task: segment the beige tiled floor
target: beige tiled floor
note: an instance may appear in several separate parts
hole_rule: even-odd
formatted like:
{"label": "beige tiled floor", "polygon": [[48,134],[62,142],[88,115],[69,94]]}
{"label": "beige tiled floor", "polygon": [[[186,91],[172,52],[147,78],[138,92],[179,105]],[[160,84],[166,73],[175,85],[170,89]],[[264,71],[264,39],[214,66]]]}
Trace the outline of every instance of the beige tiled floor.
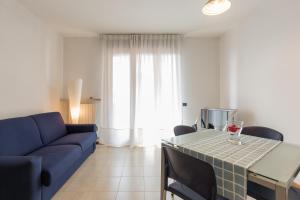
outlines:
{"label": "beige tiled floor", "polygon": [[[98,145],[95,153],[90,156],[53,198],[55,200],[159,200],[160,194],[160,148],[119,148],[105,147]],[[171,199],[168,193],[167,200]],[[180,199],[175,197],[175,200],[179,200]]]}
{"label": "beige tiled floor", "polygon": [[67,182],[53,198],[55,200],[136,200],[159,200],[160,180],[160,149],[152,147],[150,148],[119,148],[105,147],[98,145],[96,150]]}

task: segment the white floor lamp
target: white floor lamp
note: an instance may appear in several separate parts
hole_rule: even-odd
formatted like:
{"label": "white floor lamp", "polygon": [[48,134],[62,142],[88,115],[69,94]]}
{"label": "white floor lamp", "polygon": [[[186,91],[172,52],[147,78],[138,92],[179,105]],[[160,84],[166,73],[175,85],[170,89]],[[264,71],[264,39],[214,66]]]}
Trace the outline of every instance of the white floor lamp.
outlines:
{"label": "white floor lamp", "polygon": [[80,111],[81,94],[82,90],[82,79],[79,78],[75,80],[70,82],[68,88],[69,103],[70,109],[71,119],[73,124],[78,124],[79,121]]}

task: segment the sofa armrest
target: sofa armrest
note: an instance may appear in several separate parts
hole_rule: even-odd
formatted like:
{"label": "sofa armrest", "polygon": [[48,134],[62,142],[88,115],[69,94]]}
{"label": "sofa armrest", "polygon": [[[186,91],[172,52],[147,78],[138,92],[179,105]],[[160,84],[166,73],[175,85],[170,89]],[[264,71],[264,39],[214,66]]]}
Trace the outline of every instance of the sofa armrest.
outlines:
{"label": "sofa armrest", "polygon": [[70,133],[75,133],[92,132],[97,132],[97,130],[98,130],[96,125],[94,124],[66,124],[67,132]]}
{"label": "sofa armrest", "polygon": [[0,156],[0,199],[11,199],[34,200],[41,200],[41,171],[42,161],[41,157],[29,156]]}

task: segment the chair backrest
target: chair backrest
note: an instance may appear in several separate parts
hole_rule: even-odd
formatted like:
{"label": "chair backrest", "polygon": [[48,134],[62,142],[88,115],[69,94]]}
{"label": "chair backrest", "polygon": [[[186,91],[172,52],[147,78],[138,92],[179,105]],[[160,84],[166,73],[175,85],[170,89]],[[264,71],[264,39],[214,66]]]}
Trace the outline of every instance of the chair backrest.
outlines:
{"label": "chair backrest", "polygon": [[180,126],[176,126],[174,129],[174,132],[175,136],[183,135],[185,134],[192,133],[197,131],[194,127],[183,125],[178,125]]}
{"label": "chair backrest", "polygon": [[249,135],[259,137],[270,139],[276,140],[283,141],[284,137],[283,134],[277,131],[270,128],[257,126],[250,126],[248,127],[244,127],[242,130],[241,134]]}
{"label": "chair backrest", "polygon": [[[164,154],[165,158],[165,180],[171,178],[179,182],[189,188],[203,197],[208,200],[215,200],[216,198],[217,191],[215,174],[212,166],[205,162],[190,156],[182,153],[170,147],[163,147]],[[164,185],[165,189],[167,188],[167,185]]]}

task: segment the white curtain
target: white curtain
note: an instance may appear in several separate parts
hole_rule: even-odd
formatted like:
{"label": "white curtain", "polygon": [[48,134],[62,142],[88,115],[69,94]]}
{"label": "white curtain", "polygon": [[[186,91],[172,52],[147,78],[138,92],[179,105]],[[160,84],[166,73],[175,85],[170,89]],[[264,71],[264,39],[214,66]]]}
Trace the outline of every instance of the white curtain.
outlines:
{"label": "white curtain", "polygon": [[102,35],[103,57],[101,89],[102,93],[101,114],[101,126],[102,142],[119,146],[124,145],[141,145],[158,144],[163,134],[169,133],[173,127],[181,123],[181,108],[180,79],[179,75],[180,69],[180,51],[181,35]]}

